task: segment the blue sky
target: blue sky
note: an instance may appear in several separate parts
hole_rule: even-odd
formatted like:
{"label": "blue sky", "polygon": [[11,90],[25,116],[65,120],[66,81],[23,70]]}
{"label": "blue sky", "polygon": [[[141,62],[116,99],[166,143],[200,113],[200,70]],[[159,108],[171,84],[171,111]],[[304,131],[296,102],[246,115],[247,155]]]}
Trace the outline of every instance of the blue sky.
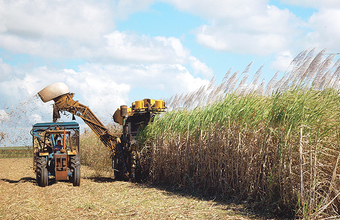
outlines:
{"label": "blue sky", "polygon": [[34,98],[35,94],[46,86],[58,81],[66,83],[79,101],[90,107],[104,123],[109,123],[116,108],[123,104],[129,104],[135,100],[146,98],[169,98],[175,94],[191,92],[206,84],[215,76],[217,85],[221,82],[226,72],[231,68],[235,71],[243,71],[249,63],[254,62],[249,73],[251,77],[263,64],[262,78],[268,82],[278,70],[283,75],[292,59],[301,51],[316,48],[316,52],[326,48],[328,53],[336,53],[340,51],[340,26],[338,22],[340,15],[340,2],[335,0],[237,0],[104,0],[100,1],[90,0],[81,1],[75,0],[44,1],[40,0],[11,1],[0,0],[0,131],[4,132],[10,127],[27,129],[36,122],[50,121],[51,115],[51,103],[44,103]]}

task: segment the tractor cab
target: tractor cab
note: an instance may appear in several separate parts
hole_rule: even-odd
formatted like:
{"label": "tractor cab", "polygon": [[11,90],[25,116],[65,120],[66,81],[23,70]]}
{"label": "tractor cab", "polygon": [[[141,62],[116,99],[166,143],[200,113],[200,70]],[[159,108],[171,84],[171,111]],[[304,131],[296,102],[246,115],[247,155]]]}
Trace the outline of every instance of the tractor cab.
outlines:
{"label": "tractor cab", "polygon": [[79,137],[79,124],[75,122],[60,122],[58,123],[38,123],[33,126],[31,132],[33,139],[33,168],[36,173],[36,179],[38,184],[43,187],[48,185],[49,177],[53,177],[57,180],[70,180],[74,186],[80,186],[80,160]]}

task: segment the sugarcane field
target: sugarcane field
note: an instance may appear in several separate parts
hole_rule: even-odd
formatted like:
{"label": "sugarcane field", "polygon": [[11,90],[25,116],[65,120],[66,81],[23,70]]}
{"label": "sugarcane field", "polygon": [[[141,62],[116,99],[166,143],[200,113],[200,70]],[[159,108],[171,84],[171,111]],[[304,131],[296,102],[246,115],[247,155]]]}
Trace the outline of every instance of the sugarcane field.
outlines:
{"label": "sugarcane field", "polygon": [[340,40],[340,0],[84,0],[22,0],[18,1],[0,0],[0,219],[9,220],[44,219],[168,219],[321,220],[340,220]]}

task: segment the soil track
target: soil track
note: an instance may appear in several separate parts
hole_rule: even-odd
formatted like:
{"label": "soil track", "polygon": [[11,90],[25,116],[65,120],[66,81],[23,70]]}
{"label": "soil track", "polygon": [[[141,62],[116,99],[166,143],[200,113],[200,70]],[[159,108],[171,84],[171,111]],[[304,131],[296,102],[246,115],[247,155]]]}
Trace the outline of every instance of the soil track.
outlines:
{"label": "soil track", "polygon": [[83,165],[82,170],[81,187],[73,187],[71,183],[62,181],[55,182],[50,179],[49,186],[45,187],[38,187],[35,180],[35,175],[32,169],[32,158],[17,158],[15,159],[0,159],[0,218],[5,219],[118,219],[232,219],[251,219],[249,215],[242,206],[231,204],[222,204],[212,201],[203,200],[190,196],[185,196],[172,192],[146,186],[146,185],[115,181],[110,178],[89,178],[92,172]]}

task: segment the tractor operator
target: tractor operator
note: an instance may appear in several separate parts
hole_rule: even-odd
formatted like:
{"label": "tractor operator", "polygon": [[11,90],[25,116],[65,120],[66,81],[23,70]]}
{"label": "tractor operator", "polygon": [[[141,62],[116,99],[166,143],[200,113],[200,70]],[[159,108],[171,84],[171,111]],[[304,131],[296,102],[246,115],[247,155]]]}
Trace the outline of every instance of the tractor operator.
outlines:
{"label": "tractor operator", "polygon": [[59,151],[64,148],[63,147],[61,144],[61,140],[58,140],[57,143],[58,144],[53,147],[54,152],[55,151]]}

